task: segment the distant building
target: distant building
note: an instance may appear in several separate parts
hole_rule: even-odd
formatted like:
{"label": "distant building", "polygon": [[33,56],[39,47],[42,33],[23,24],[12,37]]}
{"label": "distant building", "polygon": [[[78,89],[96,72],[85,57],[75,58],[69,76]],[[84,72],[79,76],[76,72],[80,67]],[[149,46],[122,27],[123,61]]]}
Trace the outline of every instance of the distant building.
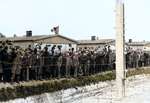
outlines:
{"label": "distant building", "polygon": [[105,45],[113,45],[114,47],[115,43],[115,39],[100,39],[96,40],[80,40],[76,41],[79,42],[77,44],[77,48],[79,48],[83,50],[83,49],[88,48],[93,48],[91,47],[95,48],[99,46],[101,47],[99,48],[104,48]]}
{"label": "distant building", "polygon": [[[115,46],[115,39],[96,39],[96,36],[91,36],[91,40],[74,40],[72,39],[59,34],[47,35],[42,35],[32,36],[32,31],[27,31],[26,34],[26,36],[18,37],[8,37],[0,38],[0,42],[8,40],[13,42],[14,46],[19,46],[24,49],[28,48],[29,44],[31,44],[31,49],[34,49],[38,43],[43,43],[43,45],[41,47],[42,51],[44,49],[45,45],[52,45],[49,47],[49,51],[51,49],[53,45],[62,45],[62,51],[65,51],[70,49],[69,45],[70,43],[73,49],[74,47],[74,51],[78,50],[78,49],[82,50],[88,48],[93,48],[100,47],[102,50],[106,45],[109,46]],[[125,44],[126,47],[129,47],[133,49],[133,50],[140,49],[148,51],[150,51],[150,42],[142,41],[144,42],[132,42],[132,39],[130,39],[128,43],[127,41]],[[56,48],[56,52],[58,50],[57,46]],[[1,47],[1,43],[0,45]]]}
{"label": "distant building", "polygon": [[150,42],[146,42],[144,41],[142,42],[128,42],[127,41],[126,46],[132,48],[132,50],[140,49],[143,50],[150,51]]}
{"label": "distant building", "polygon": [[113,39],[96,39],[96,36],[92,36],[91,40],[74,40],[67,37],[63,36],[59,34],[55,35],[57,34],[51,35],[44,35],[32,36],[32,31],[27,31],[26,34],[26,36],[20,37],[14,37],[0,38],[0,41],[4,41],[8,40],[13,42],[14,46],[19,46],[24,49],[28,48],[29,44],[31,44],[31,49],[34,49],[38,43],[43,43],[43,46],[42,44],[41,49],[44,49],[45,45],[52,45],[49,47],[49,51],[51,49],[53,45],[62,45],[62,49],[61,49],[62,51],[67,50],[71,49],[70,48],[69,45],[70,43],[73,49],[74,47],[74,51],[75,51],[80,48],[80,49],[84,50],[82,49],[89,48],[93,48],[91,47],[95,48],[99,46],[100,48],[104,48],[105,45],[115,45],[115,40]]}

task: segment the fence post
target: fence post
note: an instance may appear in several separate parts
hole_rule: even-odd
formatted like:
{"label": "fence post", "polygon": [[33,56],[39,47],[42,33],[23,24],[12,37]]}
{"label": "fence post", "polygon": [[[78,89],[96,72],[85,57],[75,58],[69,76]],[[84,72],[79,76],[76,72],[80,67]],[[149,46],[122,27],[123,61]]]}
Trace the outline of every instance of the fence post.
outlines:
{"label": "fence post", "polygon": [[115,26],[116,32],[116,40],[115,44],[116,50],[116,84],[117,92],[116,94],[117,100],[120,100],[124,98],[125,94],[125,79],[124,81],[125,75],[125,54],[124,56],[125,51],[124,36],[124,4],[122,0],[116,0],[116,11],[115,9],[116,15],[116,28]]}

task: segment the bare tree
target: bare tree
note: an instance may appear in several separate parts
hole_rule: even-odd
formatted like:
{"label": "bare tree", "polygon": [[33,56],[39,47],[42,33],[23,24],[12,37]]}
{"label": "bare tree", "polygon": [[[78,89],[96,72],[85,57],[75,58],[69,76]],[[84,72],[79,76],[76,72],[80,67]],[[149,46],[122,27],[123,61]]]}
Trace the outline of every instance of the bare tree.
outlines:
{"label": "bare tree", "polygon": [[5,34],[4,36],[1,32],[0,35],[0,37],[3,38],[5,37]]}

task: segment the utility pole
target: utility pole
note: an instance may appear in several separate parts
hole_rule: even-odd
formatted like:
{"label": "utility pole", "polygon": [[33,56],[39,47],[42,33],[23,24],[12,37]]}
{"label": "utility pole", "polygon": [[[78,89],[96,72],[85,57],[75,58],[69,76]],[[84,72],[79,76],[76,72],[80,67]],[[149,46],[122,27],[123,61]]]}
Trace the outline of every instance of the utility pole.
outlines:
{"label": "utility pole", "polygon": [[124,30],[124,4],[123,0],[116,0],[116,11],[115,9],[116,15],[116,28],[115,26],[116,32],[116,39],[115,43],[116,51],[116,79],[117,95],[116,93],[117,100],[120,100],[124,98],[125,94],[125,53],[124,55],[125,51],[125,45],[124,41],[125,43]]}

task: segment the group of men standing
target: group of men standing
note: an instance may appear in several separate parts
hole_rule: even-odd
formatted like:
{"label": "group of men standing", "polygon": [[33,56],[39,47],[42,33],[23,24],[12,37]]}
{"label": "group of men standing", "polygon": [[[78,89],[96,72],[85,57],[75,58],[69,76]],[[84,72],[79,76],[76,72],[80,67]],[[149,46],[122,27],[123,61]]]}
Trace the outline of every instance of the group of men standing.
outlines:
{"label": "group of men standing", "polygon": [[147,66],[150,66],[150,56],[148,52],[146,51],[141,50],[139,49],[135,50],[135,51],[130,48],[128,48],[126,52],[127,53],[126,56],[126,68],[135,68]]}
{"label": "group of men standing", "polygon": [[77,78],[77,76],[82,75],[86,75],[93,74],[108,70],[113,70],[114,68],[114,54],[108,47],[108,51],[105,46],[104,50],[98,51],[98,49],[88,49],[82,50],[84,51],[79,50],[75,52],[71,50],[63,52],[53,52],[49,53],[48,51],[48,47],[45,47],[44,50],[39,52],[28,48],[26,50],[22,50],[18,48],[17,49],[13,48],[9,50],[7,46],[3,48],[5,49],[0,50],[0,81],[7,82],[12,82],[17,81],[19,84],[19,81],[39,80],[46,79],[58,78],[58,79],[62,77],[68,78],[73,77]]}
{"label": "group of men standing", "polygon": [[[104,47],[101,51],[97,48],[93,49],[89,49],[74,51],[71,50],[63,52],[48,52],[48,47],[45,47],[43,51],[38,52],[37,50],[32,50],[28,47],[25,51],[19,48],[15,48],[9,49],[6,45],[5,48],[0,50],[0,81],[7,82],[11,82],[13,83],[15,81],[19,83],[19,81],[39,80],[56,78],[60,79],[61,77],[68,78],[73,77],[77,78],[78,76],[85,75],[89,75],[102,72],[105,71],[111,70],[115,70],[115,51],[111,51],[110,46]],[[149,54],[144,51],[138,50],[134,51],[129,48],[128,48],[126,52],[127,52],[126,57],[126,68],[135,68],[145,66],[149,66],[150,62],[150,58]]]}

